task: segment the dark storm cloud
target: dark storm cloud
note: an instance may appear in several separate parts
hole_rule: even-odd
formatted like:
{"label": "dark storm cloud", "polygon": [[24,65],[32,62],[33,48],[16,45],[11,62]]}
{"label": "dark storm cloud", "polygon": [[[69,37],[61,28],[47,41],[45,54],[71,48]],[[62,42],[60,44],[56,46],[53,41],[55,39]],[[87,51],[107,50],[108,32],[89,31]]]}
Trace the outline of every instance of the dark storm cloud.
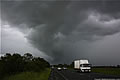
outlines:
{"label": "dark storm cloud", "polygon": [[26,37],[31,44],[35,47],[41,51],[45,52],[48,55],[53,57],[55,63],[56,62],[66,62],[70,60],[74,59],[78,56],[82,57],[84,56],[84,52],[87,48],[87,47],[90,43],[90,42],[101,38],[108,35],[112,35],[118,33],[120,30],[120,19],[119,21],[120,15],[120,1],[118,0],[92,0],[88,0],[82,1],[84,0],[74,1],[37,1],[6,1],[2,0],[2,10],[1,12],[2,16],[2,20],[3,22],[7,21],[10,25],[16,26],[22,31],[25,33],[28,33],[23,30],[29,29],[30,31],[28,35]]}

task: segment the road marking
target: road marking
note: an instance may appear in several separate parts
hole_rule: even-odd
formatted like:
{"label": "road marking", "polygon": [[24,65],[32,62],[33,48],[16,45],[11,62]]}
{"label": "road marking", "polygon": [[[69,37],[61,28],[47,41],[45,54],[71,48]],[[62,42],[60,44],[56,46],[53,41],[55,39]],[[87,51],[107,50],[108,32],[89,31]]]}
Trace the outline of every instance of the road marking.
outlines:
{"label": "road marking", "polygon": [[82,75],[86,75],[84,74],[79,74]]}
{"label": "road marking", "polygon": [[66,80],[68,80],[63,74],[57,71],[56,72],[60,75]]}

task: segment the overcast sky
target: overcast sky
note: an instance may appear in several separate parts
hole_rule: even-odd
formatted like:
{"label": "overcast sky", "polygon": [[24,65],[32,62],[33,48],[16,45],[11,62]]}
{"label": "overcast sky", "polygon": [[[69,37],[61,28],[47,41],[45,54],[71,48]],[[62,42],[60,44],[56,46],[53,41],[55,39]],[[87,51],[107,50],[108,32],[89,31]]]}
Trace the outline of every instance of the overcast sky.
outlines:
{"label": "overcast sky", "polygon": [[46,59],[51,63],[71,63],[73,60],[78,59],[89,59],[89,60],[92,64],[99,65],[115,65],[120,64],[120,31],[120,1],[118,0],[74,0],[76,1],[70,0],[61,1],[55,0],[50,0],[52,1],[44,0],[2,0],[1,5],[1,14],[0,12],[1,18],[1,42],[2,40],[1,47],[1,52],[0,56],[8,52],[13,53],[18,53],[23,54],[27,52],[29,52],[36,56],[44,57]]}

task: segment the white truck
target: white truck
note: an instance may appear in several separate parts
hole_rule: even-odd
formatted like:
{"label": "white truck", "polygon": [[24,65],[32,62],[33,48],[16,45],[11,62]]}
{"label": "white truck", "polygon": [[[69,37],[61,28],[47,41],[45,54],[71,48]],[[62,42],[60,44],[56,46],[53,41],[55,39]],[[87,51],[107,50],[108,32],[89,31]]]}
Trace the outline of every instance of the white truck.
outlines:
{"label": "white truck", "polygon": [[75,70],[79,70],[81,72],[91,72],[91,64],[87,61],[89,60],[75,60],[74,63],[74,68]]}

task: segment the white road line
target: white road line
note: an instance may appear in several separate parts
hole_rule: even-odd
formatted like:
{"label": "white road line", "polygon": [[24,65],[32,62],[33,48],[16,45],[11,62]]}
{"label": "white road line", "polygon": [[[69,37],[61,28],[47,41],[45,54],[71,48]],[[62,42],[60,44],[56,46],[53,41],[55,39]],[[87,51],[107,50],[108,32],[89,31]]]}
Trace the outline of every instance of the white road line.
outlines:
{"label": "white road line", "polygon": [[60,75],[66,80],[68,80],[65,76],[56,70],[56,72]]}

